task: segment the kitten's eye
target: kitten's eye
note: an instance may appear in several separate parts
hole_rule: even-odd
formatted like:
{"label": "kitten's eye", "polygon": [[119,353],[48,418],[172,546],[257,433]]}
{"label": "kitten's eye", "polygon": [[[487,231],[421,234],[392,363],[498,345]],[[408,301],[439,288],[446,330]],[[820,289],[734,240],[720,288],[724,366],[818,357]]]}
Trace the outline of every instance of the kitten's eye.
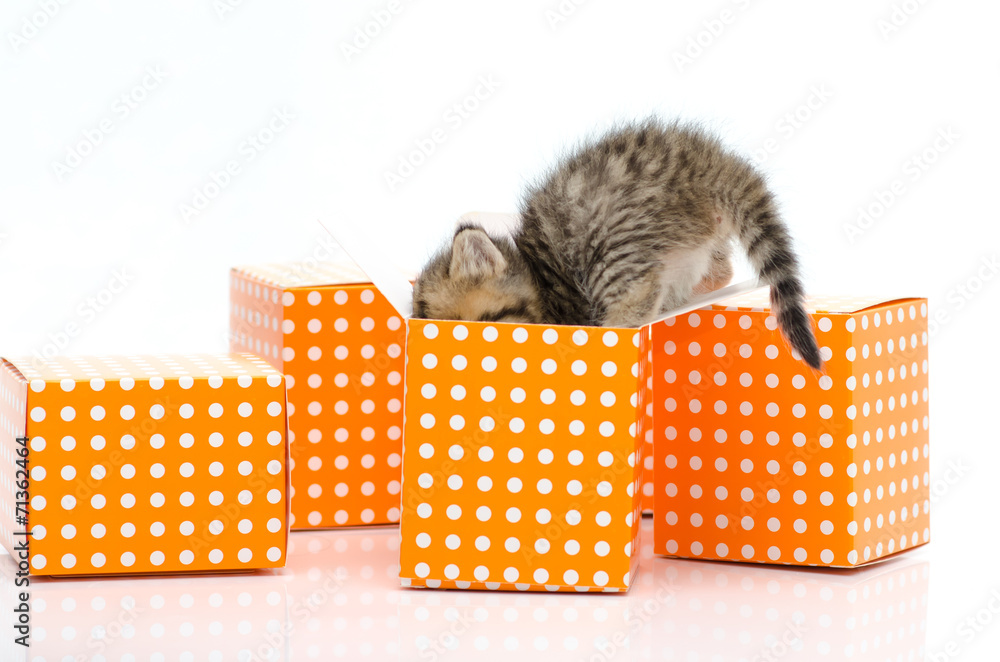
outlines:
{"label": "kitten's eye", "polygon": [[499,322],[503,321],[507,318],[514,318],[506,321],[515,321],[524,322],[530,319],[528,307],[524,302],[518,304],[505,307],[497,311],[487,312],[480,315],[478,321],[487,322]]}

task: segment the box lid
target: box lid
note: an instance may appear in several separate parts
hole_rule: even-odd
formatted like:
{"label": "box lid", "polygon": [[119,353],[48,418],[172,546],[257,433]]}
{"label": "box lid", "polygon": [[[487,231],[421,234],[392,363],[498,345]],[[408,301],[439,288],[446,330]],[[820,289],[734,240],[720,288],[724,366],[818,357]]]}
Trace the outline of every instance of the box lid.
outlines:
{"label": "box lid", "polygon": [[339,285],[365,284],[372,282],[357,265],[347,260],[332,262],[320,262],[310,260],[284,263],[269,263],[234,267],[233,271],[261,281],[273,287],[284,288],[332,286]]}
{"label": "box lid", "polygon": [[280,377],[280,373],[272,368],[266,361],[252,354],[188,354],[184,355],[97,356],[58,356],[47,359],[32,357],[16,357],[3,360],[13,366],[35,391],[43,390],[44,383],[68,381],[74,382],[87,381],[98,379],[107,382],[119,382],[126,379],[139,380],[160,379],[209,379],[213,377]]}
{"label": "box lid", "polygon": [[[808,313],[850,314],[903,301],[923,300],[918,297],[890,297],[874,295],[858,296],[814,295],[806,297],[805,307]],[[769,288],[762,288],[747,293],[741,294],[718,301],[708,308],[715,310],[721,310],[725,309],[734,310],[760,311],[770,309]]]}

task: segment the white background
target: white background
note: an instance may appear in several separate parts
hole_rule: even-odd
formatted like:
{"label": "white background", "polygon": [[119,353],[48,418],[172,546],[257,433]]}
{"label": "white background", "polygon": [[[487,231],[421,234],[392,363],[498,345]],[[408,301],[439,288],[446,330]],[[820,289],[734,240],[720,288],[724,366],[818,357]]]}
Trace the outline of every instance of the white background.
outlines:
{"label": "white background", "polygon": [[[998,138],[998,3],[867,0],[817,4],[787,0],[692,3],[612,0],[481,3],[453,0],[403,1],[386,26],[353,54],[344,49],[387,2],[288,2],[191,0],[151,3],[99,0],[67,2],[45,21],[37,18],[41,1],[4,0],[0,19],[0,354],[29,354],[65,340],[64,353],[221,351],[227,348],[227,268],[237,264],[324,256],[324,233],[317,220],[363,224],[387,259],[415,271],[463,211],[515,209],[520,190],[577,141],[618,120],[654,114],[702,121],[747,155],[771,151],[763,160],[799,248],[810,292],[928,297],[940,320],[932,334],[932,480],[942,487],[935,501],[931,558],[928,647],[931,653],[956,640],[962,659],[981,659],[1000,648],[1000,615],[969,642],[955,631],[960,620],[988,606],[990,591],[999,587],[996,472],[1000,456],[997,428],[996,267],[999,233],[995,200]],[[232,159],[241,169],[203,211],[184,221],[182,209]],[[390,187],[386,177],[439,127],[446,139],[401,183]],[[251,161],[244,141],[265,127],[278,109],[294,117]],[[851,235],[846,228],[895,186],[897,194],[867,228]],[[83,141],[103,124],[112,128],[92,150]],[[88,152],[71,172],[58,172],[74,150]],[[450,108],[464,101],[477,107],[458,123]],[[117,273],[126,275],[124,292],[104,292]],[[139,91],[147,71],[159,68],[164,78]],[[124,116],[121,95],[141,97]],[[482,79],[496,83],[472,102]],[[103,297],[107,304],[94,311],[87,299]],[[914,156],[932,162],[915,171]],[[968,469],[948,474],[949,461]]]}

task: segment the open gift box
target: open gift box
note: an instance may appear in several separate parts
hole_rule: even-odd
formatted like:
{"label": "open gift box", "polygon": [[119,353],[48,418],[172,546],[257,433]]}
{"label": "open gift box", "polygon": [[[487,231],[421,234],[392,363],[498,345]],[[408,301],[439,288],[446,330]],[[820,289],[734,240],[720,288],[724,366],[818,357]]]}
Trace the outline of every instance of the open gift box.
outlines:
{"label": "open gift box", "polygon": [[[637,569],[636,541],[641,515],[642,442],[648,417],[638,384],[648,382],[648,326],[643,329],[409,319],[412,288],[370,252],[371,244],[341,226],[345,247],[406,321],[403,472],[400,565],[400,578],[405,586],[534,591],[625,591]],[[713,293],[693,307],[727,294]],[[730,295],[747,289],[734,285]]]}
{"label": "open gift box", "polygon": [[725,300],[652,326],[652,398],[655,465],[655,547],[658,554],[691,558],[842,567],[858,566],[929,541],[928,344],[926,300],[813,296],[807,303],[826,364],[823,374],[814,374],[787,348],[770,313],[766,290]]}
{"label": "open gift box", "polygon": [[639,484],[641,461],[636,418],[642,330],[628,329],[417,320],[408,320],[401,568],[404,584],[415,586],[535,590],[626,590],[636,569],[635,545],[640,517]]}
{"label": "open gift box", "polygon": [[231,276],[231,349],[260,354],[287,377],[291,486],[291,526],[293,530],[395,522],[399,521],[404,331],[402,320],[364,274],[351,264],[292,263],[233,268]]}
{"label": "open gift box", "polygon": [[[766,289],[747,303],[726,300],[760,289],[755,283],[735,285],[699,298],[660,321],[637,329],[407,319],[406,351],[401,578],[405,586],[515,590],[623,591],[634,578],[644,451],[651,442],[657,456],[656,490],[657,552],[669,555],[807,565],[859,565],[927,541],[926,303],[921,300],[871,301],[845,311],[820,304],[813,310],[827,373],[815,373],[787,346],[766,306]],[[405,319],[412,291],[352,237],[352,253]],[[710,464],[700,456],[703,445],[712,455]],[[875,484],[891,472],[896,481]],[[803,447],[818,457],[798,457]]]}

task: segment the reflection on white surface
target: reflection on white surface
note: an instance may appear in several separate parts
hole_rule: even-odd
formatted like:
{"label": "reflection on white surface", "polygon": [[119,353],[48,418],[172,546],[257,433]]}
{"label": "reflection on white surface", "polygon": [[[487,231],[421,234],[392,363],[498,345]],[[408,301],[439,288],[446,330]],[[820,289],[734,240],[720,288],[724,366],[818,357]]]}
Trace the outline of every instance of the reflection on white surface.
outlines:
{"label": "reflection on white surface", "polygon": [[858,570],[789,569],[769,566],[659,559],[648,563],[637,596],[648,595],[654,586],[670,590],[672,598],[663,610],[644,625],[640,659],[681,660],[733,660],[738,662],[820,660],[923,660],[925,647],[929,562],[903,555],[898,558]]}
{"label": "reflection on white surface", "polygon": [[[32,581],[33,645],[28,656],[5,635],[0,646],[3,661],[58,662],[136,662],[370,660],[670,660],[755,662],[767,660],[923,660],[929,563],[908,555],[859,571],[829,571],[663,559],[651,556],[652,525],[646,518],[640,579],[627,595],[473,592],[400,588],[397,576],[398,531],[395,527],[292,533],[286,569],[250,575],[92,580]],[[13,608],[13,562],[0,557],[3,613]]]}
{"label": "reflection on white surface", "polygon": [[[19,646],[1,659],[35,662],[161,662],[207,660],[253,660],[281,662],[287,659],[287,642],[283,636],[287,621],[287,601],[283,578],[272,571],[253,575],[227,575],[65,580],[31,579],[32,643],[26,658]],[[8,571],[14,568],[8,556],[3,558],[4,613],[10,613],[6,604],[14,599],[8,595],[11,580]]]}
{"label": "reflection on white surface", "polygon": [[290,535],[287,564],[283,571],[290,607],[290,659],[302,661],[310,660],[355,659],[399,660],[397,629],[397,603],[403,590],[398,585],[398,527],[390,527],[314,532],[296,532]]}
{"label": "reflection on white surface", "polygon": [[588,659],[620,634],[624,641],[616,649],[627,650],[629,635],[629,598],[619,594],[574,594],[412,591],[400,598],[400,641],[401,659],[442,660],[509,660],[513,657],[547,659]]}

